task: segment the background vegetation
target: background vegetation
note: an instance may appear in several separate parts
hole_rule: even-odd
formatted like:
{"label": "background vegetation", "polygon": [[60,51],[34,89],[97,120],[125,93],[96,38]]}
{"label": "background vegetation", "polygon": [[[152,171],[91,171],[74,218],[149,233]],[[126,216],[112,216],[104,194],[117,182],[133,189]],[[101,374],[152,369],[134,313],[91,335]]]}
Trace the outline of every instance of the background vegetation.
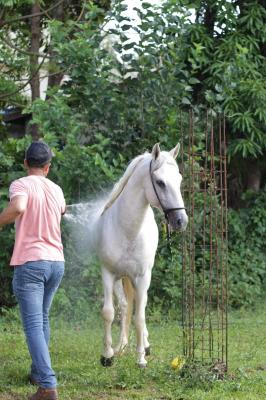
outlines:
{"label": "background vegetation", "polygon": [[[25,148],[33,138],[43,137],[53,148],[56,154],[50,177],[63,187],[68,203],[85,201],[106,191],[121,174],[129,160],[158,141],[166,148],[172,148],[180,138],[181,128],[179,121],[180,109],[185,115],[192,107],[194,114],[209,109],[213,116],[225,113],[227,120],[229,171],[228,177],[229,197],[229,259],[230,303],[234,308],[253,304],[265,290],[265,146],[266,110],[264,106],[266,98],[265,74],[266,46],[266,4],[264,0],[250,1],[165,1],[160,9],[144,2],[137,10],[141,23],[133,28],[139,40],[130,39],[131,21],[124,15],[125,5],[118,0],[110,7],[109,1],[77,2],[68,0],[55,2],[26,0],[0,0],[0,42],[1,54],[0,77],[0,102],[3,113],[15,107],[32,116],[32,122],[25,137],[16,138],[7,133],[6,124],[1,124],[0,157],[1,209],[8,202],[8,187],[11,181],[23,175],[22,162]],[[98,266],[82,259],[68,239],[67,227],[63,227],[67,265],[67,275],[55,301],[55,310],[80,318],[88,301],[95,305],[95,300],[100,300],[100,282]],[[160,311],[171,313],[180,299],[180,268],[172,269],[166,245],[161,241],[150,292],[151,314]],[[0,233],[2,247],[0,255],[0,308],[10,307],[15,303],[10,290],[11,272],[8,266],[14,235],[14,227],[6,227]],[[40,98],[40,69],[48,75],[48,89],[45,99]],[[31,100],[22,93],[26,83],[30,84]],[[174,265],[180,265],[180,254],[174,251]],[[116,20],[113,28],[105,28],[110,20]]]}

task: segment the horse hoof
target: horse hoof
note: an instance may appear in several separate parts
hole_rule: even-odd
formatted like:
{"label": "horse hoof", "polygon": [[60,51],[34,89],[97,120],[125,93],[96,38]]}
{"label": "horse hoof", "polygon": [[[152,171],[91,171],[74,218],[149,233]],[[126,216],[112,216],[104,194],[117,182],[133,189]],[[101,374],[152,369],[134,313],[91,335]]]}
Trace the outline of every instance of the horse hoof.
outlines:
{"label": "horse hoof", "polygon": [[147,363],[140,363],[138,364],[139,368],[143,369],[147,367]]}
{"label": "horse hoof", "polygon": [[113,361],[114,357],[107,358],[103,356],[102,355],[100,361],[102,366],[107,367],[109,367],[113,365]]}
{"label": "horse hoof", "polygon": [[145,356],[150,356],[151,352],[150,347],[151,346],[145,348]]}

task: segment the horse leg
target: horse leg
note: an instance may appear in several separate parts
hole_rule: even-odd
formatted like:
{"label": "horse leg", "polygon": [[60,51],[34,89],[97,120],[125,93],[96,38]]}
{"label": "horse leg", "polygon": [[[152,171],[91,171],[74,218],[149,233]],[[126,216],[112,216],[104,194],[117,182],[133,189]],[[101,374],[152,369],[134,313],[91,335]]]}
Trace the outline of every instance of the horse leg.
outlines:
{"label": "horse leg", "polygon": [[145,355],[148,356],[150,355],[150,345],[148,340],[148,336],[149,336],[146,324],[146,323],[145,321],[144,332],[144,341]]}
{"label": "horse leg", "polygon": [[101,362],[103,366],[111,366],[113,359],[114,351],[112,347],[112,335],[111,330],[112,324],[114,317],[113,294],[114,282],[114,275],[109,272],[106,268],[102,268],[102,276],[104,292],[104,303],[102,311],[102,315],[104,320],[105,329],[104,340],[104,348],[103,353],[101,358]]}
{"label": "horse leg", "polygon": [[118,302],[121,312],[121,319],[120,338],[119,343],[115,349],[115,353],[125,350],[123,349],[128,345],[129,331],[131,320],[133,308],[134,294],[134,290],[131,282],[128,277],[124,277],[123,279],[116,282],[114,286],[114,291],[117,298]]}
{"label": "horse leg", "polygon": [[121,313],[120,332],[120,336],[118,345],[115,347],[114,352],[117,353],[121,352],[124,350],[128,343],[128,339],[127,320],[127,308],[128,306],[127,301],[123,287],[122,281],[121,279],[117,281],[116,281],[114,285],[114,292],[117,299],[119,308]]}
{"label": "horse leg", "polygon": [[147,302],[147,292],[150,284],[151,276],[150,270],[140,279],[140,277],[136,284],[136,310],[135,319],[137,338],[137,343],[138,365],[141,367],[146,367],[147,363],[145,357],[146,353],[145,350],[145,346],[149,347],[149,344],[147,340],[147,331],[145,319],[145,310]]}

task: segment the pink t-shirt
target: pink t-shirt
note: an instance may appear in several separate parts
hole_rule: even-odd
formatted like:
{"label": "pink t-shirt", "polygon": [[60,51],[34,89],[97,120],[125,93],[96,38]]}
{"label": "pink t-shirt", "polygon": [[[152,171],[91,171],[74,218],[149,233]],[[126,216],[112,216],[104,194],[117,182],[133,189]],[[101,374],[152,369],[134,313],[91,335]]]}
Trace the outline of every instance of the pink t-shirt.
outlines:
{"label": "pink t-shirt", "polygon": [[27,207],[25,211],[21,216],[17,217],[15,222],[16,230],[15,244],[10,264],[14,266],[21,265],[29,261],[47,260],[52,261],[64,261],[63,248],[61,238],[60,223],[62,214],[65,210],[65,201],[63,193],[60,187],[48,179],[42,176],[30,175],[14,181],[11,185],[9,191],[10,200],[19,194],[27,197]]}

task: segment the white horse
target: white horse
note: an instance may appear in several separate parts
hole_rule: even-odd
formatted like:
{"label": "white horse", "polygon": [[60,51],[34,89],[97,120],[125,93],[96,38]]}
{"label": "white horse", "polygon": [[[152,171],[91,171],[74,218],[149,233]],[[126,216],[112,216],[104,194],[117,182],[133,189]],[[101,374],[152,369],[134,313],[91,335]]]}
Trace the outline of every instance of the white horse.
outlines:
{"label": "white horse", "polygon": [[[151,206],[161,209],[164,213],[172,229],[183,231],[186,227],[188,220],[181,193],[180,188],[182,178],[175,160],[179,151],[179,144],[169,152],[161,151],[157,143],[153,148],[152,152],[141,155],[132,160],[121,179],[116,184],[110,194],[105,205],[94,215],[93,230],[95,248],[101,263],[104,294],[104,302],[102,313],[105,325],[104,347],[101,359],[102,365],[111,366],[114,354],[122,351],[128,343],[128,337],[133,301],[135,299],[135,321],[137,340],[137,362],[140,367],[145,367],[147,363],[145,356],[149,354],[148,333],[145,320],[145,311],[147,300],[147,293],[151,280],[151,274],[158,242],[158,229]],[[121,326],[119,344],[113,349],[111,328],[114,317],[113,292],[117,298],[121,313]]]}

